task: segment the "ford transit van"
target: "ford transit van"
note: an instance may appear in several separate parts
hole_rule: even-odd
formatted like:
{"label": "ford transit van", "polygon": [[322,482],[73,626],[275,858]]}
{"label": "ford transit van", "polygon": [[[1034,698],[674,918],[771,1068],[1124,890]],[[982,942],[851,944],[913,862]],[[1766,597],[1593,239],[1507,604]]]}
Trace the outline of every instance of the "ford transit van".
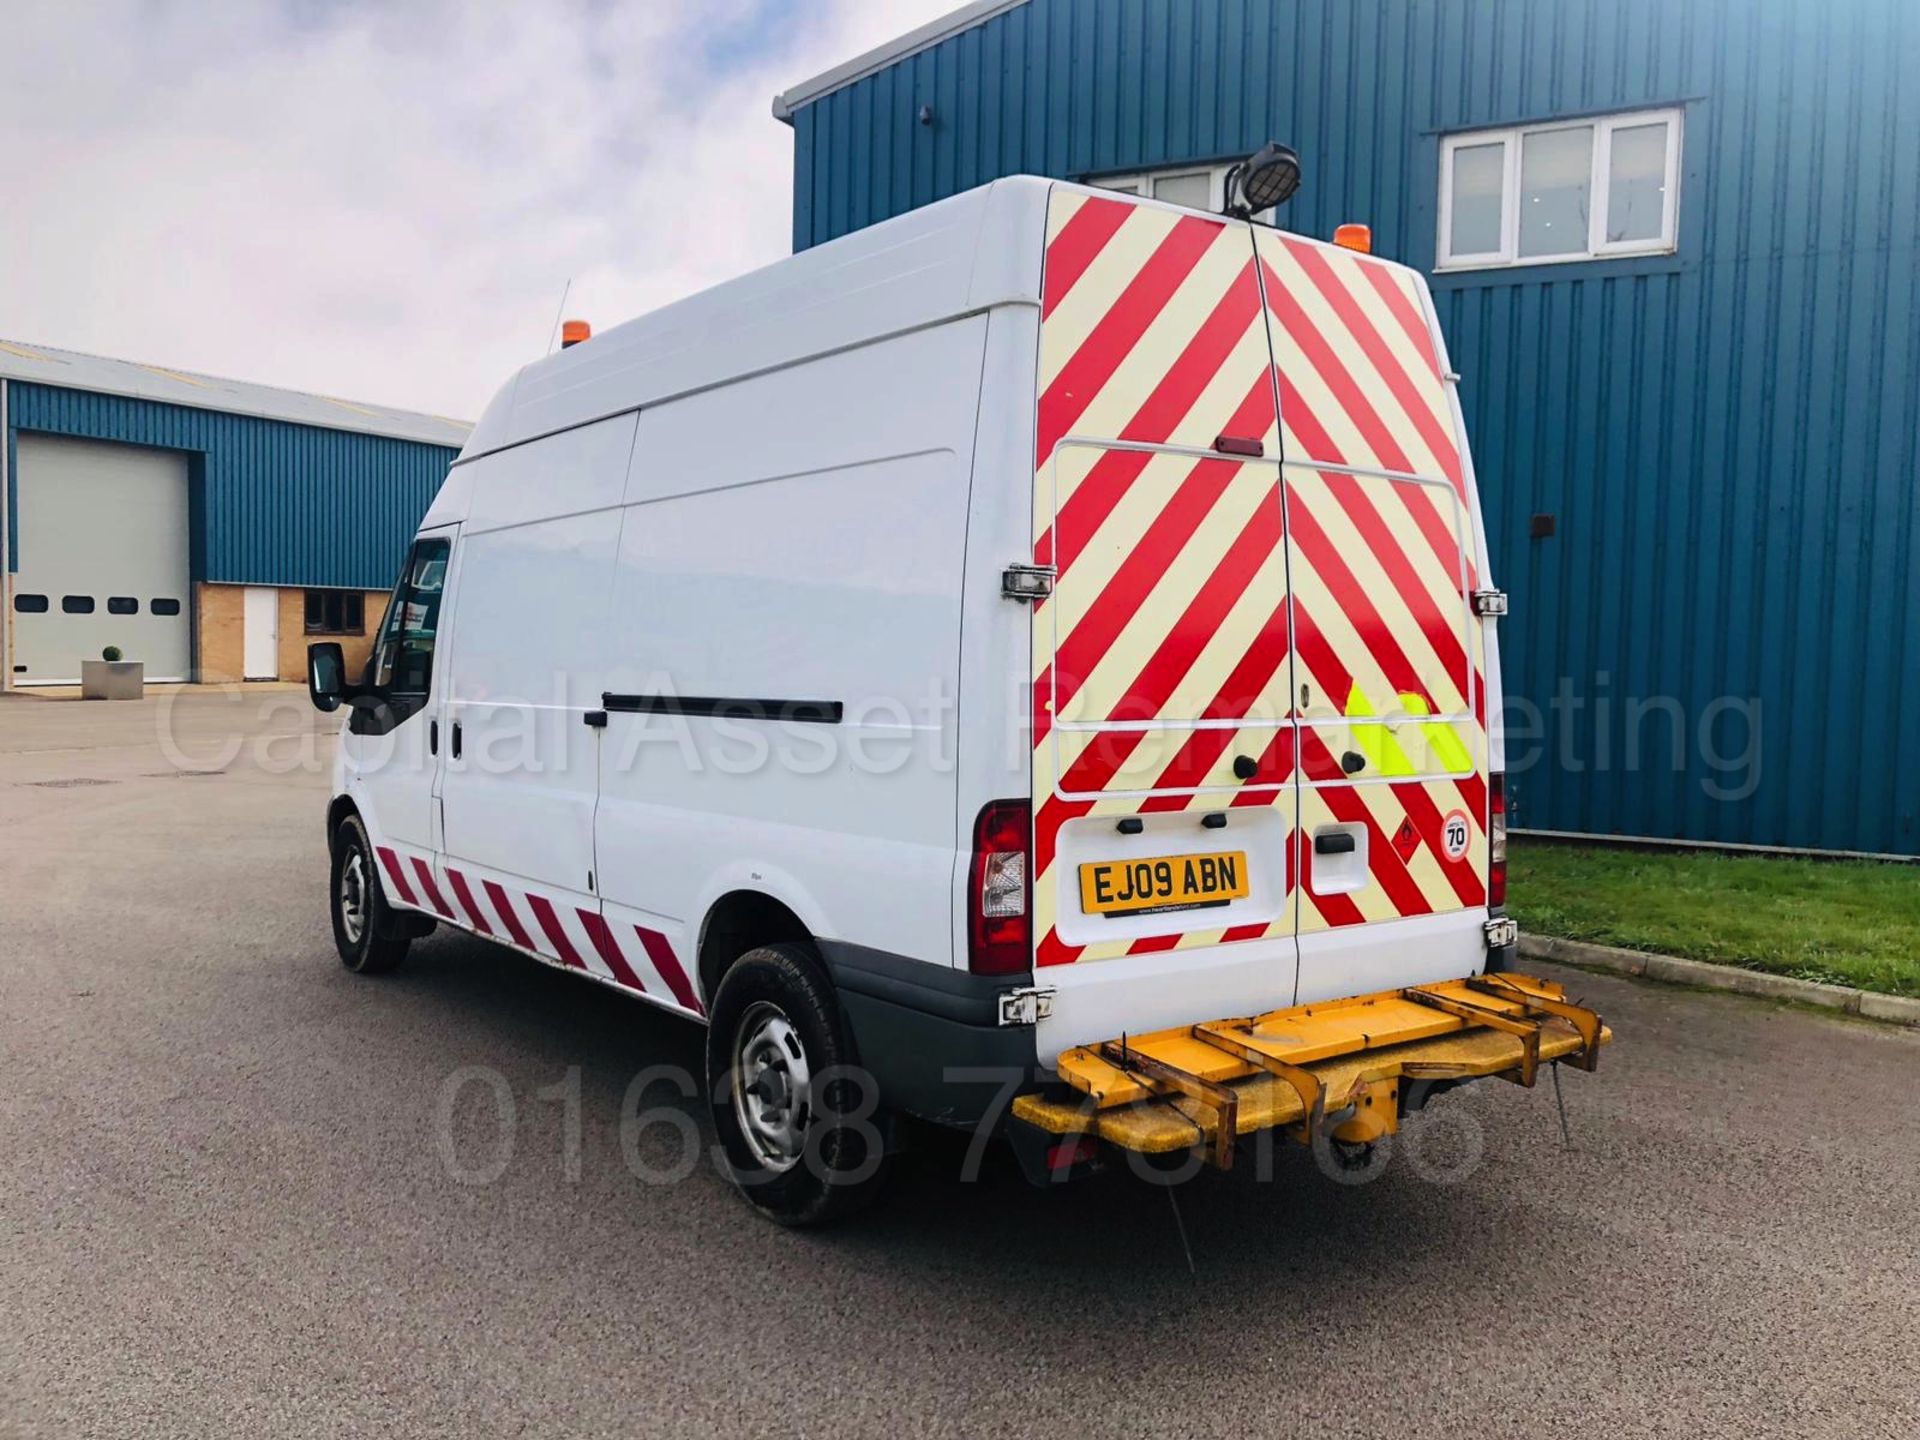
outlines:
{"label": "ford transit van", "polygon": [[335,940],[351,970],[386,971],[433,924],[457,927],[705,1025],[713,1119],[736,1182],[770,1216],[800,1224],[846,1212],[873,1193],[897,1115],[1004,1130],[1036,1177],[1064,1176],[1126,1152],[1230,1165],[1243,1138],[1272,1131],[1359,1164],[1432,1089],[1490,1075],[1526,1083],[1556,1059],[1591,1066],[1608,1032],[1551,984],[1509,973],[1500,734],[1499,614],[1457,391],[1425,282],[1405,266],[1254,223],[1041,178],[1005,179],[784,260],[528,364],[487,407],[414,539],[364,676],[343,676],[335,647],[312,652],[315,703],[348,706],[328,821]]}

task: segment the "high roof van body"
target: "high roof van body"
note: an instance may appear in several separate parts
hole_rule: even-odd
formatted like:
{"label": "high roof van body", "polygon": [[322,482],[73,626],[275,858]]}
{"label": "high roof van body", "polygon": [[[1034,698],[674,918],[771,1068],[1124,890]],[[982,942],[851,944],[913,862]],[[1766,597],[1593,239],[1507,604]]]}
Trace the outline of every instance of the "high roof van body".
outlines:
{"label": "high roof van body", "polygon": [[[331,810],[336,936],[354,968],[384,968],[430,920],[473,932],[709,1025],[716,1122],[751,1195],[783,1220],[822,1218],[860,1188],[796,1179],[806,1133],[826,1125],[830,1066],[858,1065],[887,1113],[1012,1124],[1058,1169],[1090,1161],[1107,1132],[1068,1125],[1044,1101],[1068,1080],[1102,1104],[1087,1068],[1111,1041],[1138,1100],[1194,1101],[1121,1039],[1477,978],[1505,968],[1496,592],[1454,383],[1424,280],[1397,264],[1250,223],[1043,179],[1006,179],[779,262],[528,365],[490,403],[424,520],[363,681],[347,684],[316,659],[318,702],[352,701]],[[828,1171],[879,1157],[829,1126]],[[1475,1029],[1473,1016],[1429,1009],[1423,1034]],[[1282,1074],[1242,1055],[1233,1074]]]}

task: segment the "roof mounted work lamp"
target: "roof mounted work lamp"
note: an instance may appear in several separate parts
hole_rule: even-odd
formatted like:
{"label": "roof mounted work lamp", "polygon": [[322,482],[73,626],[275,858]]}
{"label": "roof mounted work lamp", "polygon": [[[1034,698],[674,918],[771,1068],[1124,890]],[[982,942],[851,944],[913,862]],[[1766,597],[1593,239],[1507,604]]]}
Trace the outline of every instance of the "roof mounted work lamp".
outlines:
{"label": "roof mounted work lamp", "polygon": [[1299,156],[1289,147],[1270,141],[1248,159],[1237,163],[1229,170],[1225,184],[1227,214],[1242,219],[1284,203],[1297,191],[1300,180]]}

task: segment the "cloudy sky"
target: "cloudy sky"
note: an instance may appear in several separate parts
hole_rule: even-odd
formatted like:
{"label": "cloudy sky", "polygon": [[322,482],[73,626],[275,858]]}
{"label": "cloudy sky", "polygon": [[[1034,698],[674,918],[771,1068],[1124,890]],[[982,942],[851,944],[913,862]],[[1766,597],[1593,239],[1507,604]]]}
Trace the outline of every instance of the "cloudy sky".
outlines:
{"label": "cloudy sky", "polygon": [[511,370],[546,347],[564,284],[573,281],[567,312],[604,326],[788,253],[792,132],[769,113],[773,94],[956,7],[955,0],[116,0],[6,0],[0,74],[0,336],[470,418]]}

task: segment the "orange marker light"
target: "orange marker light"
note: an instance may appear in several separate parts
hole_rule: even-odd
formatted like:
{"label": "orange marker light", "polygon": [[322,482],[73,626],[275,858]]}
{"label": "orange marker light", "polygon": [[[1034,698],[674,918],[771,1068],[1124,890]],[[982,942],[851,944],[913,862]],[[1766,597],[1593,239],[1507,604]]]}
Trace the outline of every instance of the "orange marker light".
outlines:
{"label": "orange marker light", "polygon": [[570,319],[563,322],[561,334],[561,348],[566,349],[590,339],[592,333],[590,324],[584,320]]}
{"label": "orange marker light", "polygon": [[1333,236],[1333,243],[1338,246],[1366,254],[1372,253],[1372,243],[1370,226],[1359,223],[1344,223],[1337,227]]}

